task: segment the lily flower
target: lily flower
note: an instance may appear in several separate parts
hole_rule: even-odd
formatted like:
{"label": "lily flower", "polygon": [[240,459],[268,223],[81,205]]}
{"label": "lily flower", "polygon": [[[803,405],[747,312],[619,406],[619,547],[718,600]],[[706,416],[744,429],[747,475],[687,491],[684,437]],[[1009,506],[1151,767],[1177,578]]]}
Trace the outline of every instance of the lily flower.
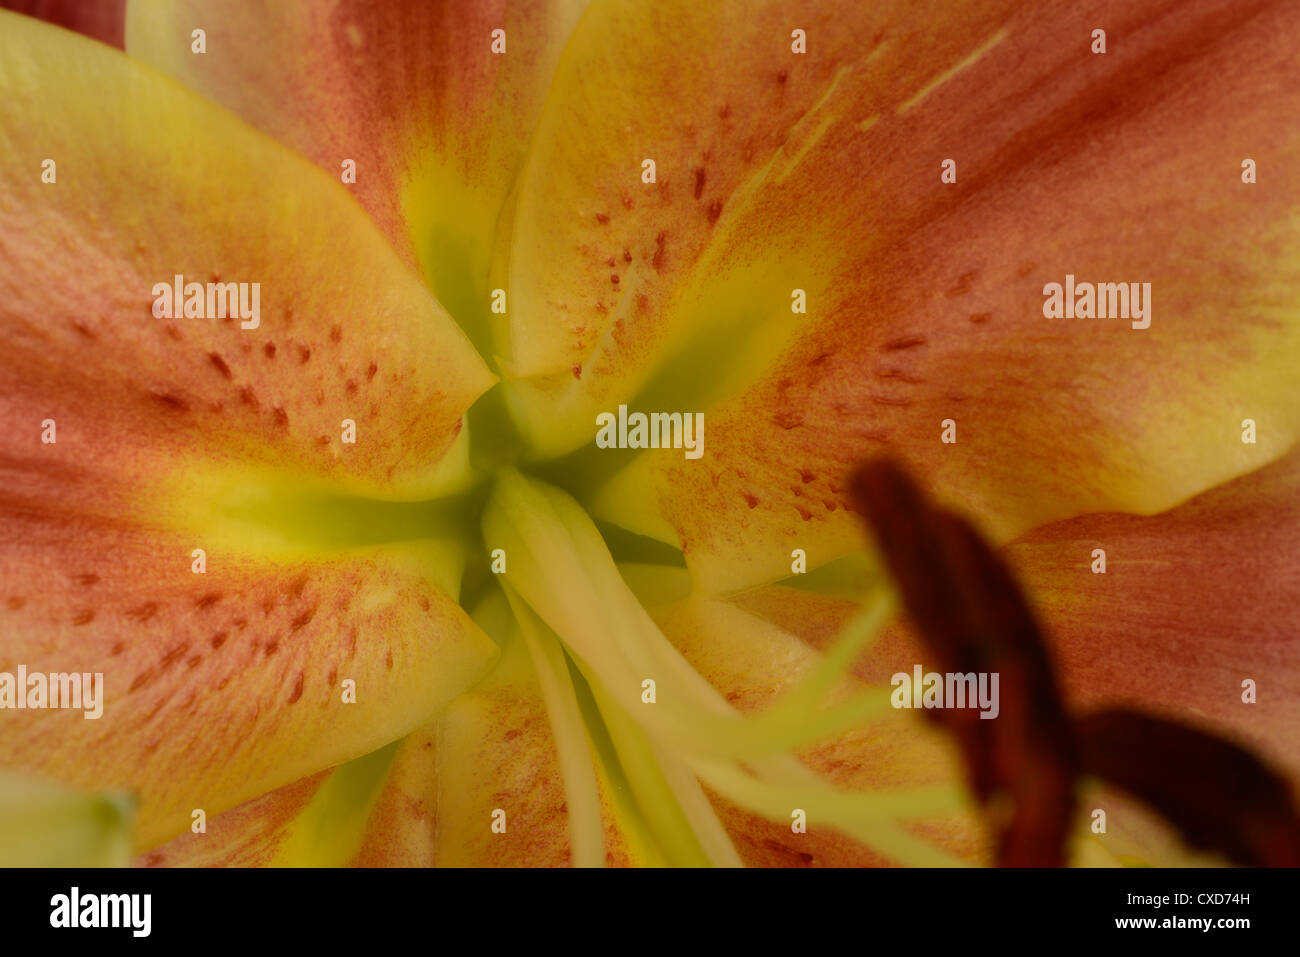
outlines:
{"label": "lily flower", "polygon": [[[1187,754],[1244,755],[1286,821],[1286,785],[1300,773],[1300,505],[1299,316],[1299,67],[1290,46],[1300,9],[1283,0],[1098,5],[1064,2],[561,0],[302,4],[265,0],[149,0],[118,5],[9,3],[89,35],[0,10],[0,674],[103,676],[102,715],[44,704],[0,709],[0,835],[44,827],[95,863],[127,852],[141,865],[988,864],[1008,857],[992,784],[1056,788],[1050,831],[1068,863],[1173,863],[1246,857],[1261,841],[1206,840],[1167,782],[1137,782],[1117,737],[1169,742],[1169,782]],[[937,666],[947,646],[919,578],[962,583],[960,561],[905,565],[909,536],[885,522],[892,499],[855,496],[854,469],[882,454],[907,466],[921,492],[999,548],[1043,628],[1011,664],[1038,659],[1058,735],[1034,745],[1070,771],[1045,784],[1010,758],[984,779],[971,744],[891,705],[891,677]],[[1075,280],[1146,288],[1142,318],[1048,317],[1046,288]],[[629,439],[628,413],[678,415],[702,453]],[[985,603],[1016,590],[991,578]],[[596,440],[614,420],[618,448]],[[1011,719],[1038,714],[1016,698]]]}

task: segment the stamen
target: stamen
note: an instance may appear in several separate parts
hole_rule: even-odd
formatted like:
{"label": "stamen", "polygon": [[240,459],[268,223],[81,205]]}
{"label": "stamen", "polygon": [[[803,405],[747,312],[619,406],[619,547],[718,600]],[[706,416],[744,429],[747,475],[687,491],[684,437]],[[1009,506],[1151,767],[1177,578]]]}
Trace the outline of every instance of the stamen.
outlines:
{"label": "stamen", "polygon": [[679,764],[661,748],[656,748],[648,735],[602,692],[597,684],[592,683],[591,687],[621,764],[643,815],[671,866],[742,866],[741,862],[712,808],[694,780],[686,780]]}
{"label": "stamen", "polygon": [[[509,556],[508,594],[526,633],[551,635],[565,646],[587,681],[641,811],[668,859],[676,862],[726,864],[739,862],[699,783],[699,779],[736,803],[778,820],[787,820],[792,808],[813,806],[820,820],[906,864],[949,866],[963,862],[901,828],[896,818],[954,813],[968,808],[956,787],[873,794],[846,793],[826,783],[789,752],[852,727],[889,707],[889,689],[871,688],[826,707],[821,703],[850,673],[853,664],[895,609],[893,595],[884,591],[858,616],[800,684],[759,715],[742,717],[666,638],[625,583],[592,520],[568,494],[512,471],[501,476],[482,517],[485,541],[489,548],[504,548]],[[641,700],[642,680],[653,677],[659,691],[652,707]]]}
{"label": "stamen", "polygon": [[927,788],[876,795],[847,794],[830,788],[790,787],[775,784],[747,775],[735,766],[699,760],[692,762],[692,767],[711,788],[734,802],[773,820],[788,820],[792,808],[803,808],[812,820],[834,827],[864,844],[879,850],[900,863],[912,866],[943,867],[970,867],[968,862],[937,847],[907,831],[894,820],[895,816],[938,815],[963,811],[970,808],[952,787]]}

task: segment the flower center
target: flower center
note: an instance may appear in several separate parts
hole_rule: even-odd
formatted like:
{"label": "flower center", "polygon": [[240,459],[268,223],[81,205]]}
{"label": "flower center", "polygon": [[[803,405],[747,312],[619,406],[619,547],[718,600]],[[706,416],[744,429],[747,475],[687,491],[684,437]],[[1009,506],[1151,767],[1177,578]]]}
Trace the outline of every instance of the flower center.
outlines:
{"label": "flower center", "polygon": [[[700,785],[761,815],[785,822],[798,809],[907,864],[961,863],[911,834],[899,822],[901,818],[962,810],[965,799],[956,787],[922,788],[878,794],[849,794],[818,778],[793,755],[794,750],[843,731],[889,709],[888,688],[872,688],[824,704],[894,608],[891,595],[880,595],[798,685],[757,716],[743,717],[677,651],[627,584],[602,535],[575,499],[558,488],[510,469],[500,472],[482,514],[483,542],[506,557],[505,571],[496,578],[513,614],[513,628],[530,649],[556,733],[573,827],[575,863],[599,864],[604,860],[599,809],[589,755],[593,746],[606,774],[626,781],[653,841],[670,863],[727,865],[740,862]],[[692,594],[683,601],[714,600]]]}
{"label": "flower center", "polygon": [[[668,864],[739,864],[739,860],[703,788],[764,817],[789,823],[795,810],[907,864],[951,865],[963,863],[914,835],[902,823],[906,818],[964,811],[965,793],[955,785],[866,794],[844,792],[818,777],[795,756],[796,751],[858,725],[889,708],[889,688],[871,687],[847,697],[836,692],[893,607],[892,593],[881,593],[796,686],[758,714],[742,715],[681,655],[628,584],[626,562],[656,565],[671,587],[639,589],[649,603],[723,603],[694,591],[681,552],[629,533],[598,528],[578,500],[593,477],[576,467],[585,453],[540,466],[526,462],[527,451],[509,420],[506,389],[498,386],[471,409],[467,423],[474,482],[438,500],[391,502],[351,497],[284,476],[256,473],[186,474],[184,494],[165,495],[159,501],[192,503],[181,520],[200,528],[208,545],[307,557],[414,539],[434,541],[428,577],[462,604],[497,643],[525,642],[551,716],[569,808],[575,864],[604,863],[604,833],[596,770],[630,801],[641,841]],[[575,494],[520,470],[522,466],[563,481]]]}

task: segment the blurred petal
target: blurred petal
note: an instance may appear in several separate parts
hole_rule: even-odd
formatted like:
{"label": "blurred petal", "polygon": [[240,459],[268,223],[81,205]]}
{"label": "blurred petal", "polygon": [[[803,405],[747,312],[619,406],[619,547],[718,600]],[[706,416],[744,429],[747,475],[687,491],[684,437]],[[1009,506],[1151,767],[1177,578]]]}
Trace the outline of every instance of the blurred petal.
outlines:
{"label": "blurred petal", "polygon": [[[1072,866],[1091,867],[1224,867],[1232,864],[1225,856],[1192,850],[1174,826],[1153,809],[1115,786],[1091,777],[1086,777],[1080,781],[1079,802],[1081,822],[1074,832],[1070,858]],[[1093,833],[1093,825],[1102,819],[1093,817],[1098,810],[1105,812],[1105,832]]]}
{"label": "blurred petal", "polygon": [[[137,846],[150,847],[185,827],[195,807],[213,814],[289,781],[374,749],[412,729],[488,667],[496,649],[453,602],[462,557],[446,544],[376,546],[377,537],[348,540],[376,509],[408,539],[445,535],[441,521],[425,510],[394,522],[391,507],[348,502],[347,492],[402,498],[430,494],[449,478],[440,460],[459,432],[460,416],[491,379],[464,337],[336,184],[281,147],[115,50],[33,20],[0,12],[0,147],[9,159],[0,170],[1,327],[6,347],[0,367],[0,617],[0,670],[104,673],[103,720],[86,720],[76,711],[17,711],[0,748],[0,764],[85,787],[132,789],[141,799]],[[245,331],[236,320],[160,319],[151,314],[152,285],[174,276],[261,283],[261,323]],[[344,417],[357,424],[357,445],[339,442]],[[42,158],[57,160],[57,180],[42,183]],[[340,684],[355,680],[357,704],[343,704]],[[206,550],[206,573],[195,573],[198,547]]]}
{"label": "blurred petal", "polygon": [[[945,500],[974,515],[999,541],[1057,517],[1111,508],[1150,513],[1277,457],[1300,435],[1300,410],[1288,390],[1300,350],[1294,291],[1300,284],[1300,241],[1295,226],[1300,78],[1290,41],[1300,9],[1287,2],[1140,3],[1118,12],[1103,4],[920,3],[720,5],[659,1],[594,7],[580,24],[562,60],[520,192],[511,281],[515,409],[542,454],[591,444],[596,414],[626,402],[635,410],[706,413],[704,458],[688,462],[679,450],[646,452],[589,501],[598,516],[682,547],[701,585],[716,593],[781,576],[792,547],[806,548],[813,563],[848,552],[861,540],[845,507],[844,478],[853,463],[882,450],[903,458]],[[1086,281],[1151,281],[1154,321],[1143,331],[1124,320],[1046,320],[1042,288],[1070,273]],[[580,460],[596,480],[628,462],[619,452],[589,449]],[[1238,442],[1239,422],[1250,416],[1261,425],[1260,445]],[[1103,20],[1110,34],[1107,54],[1090,53],[1089,33]],[[1244,156],[1270,172],[1254,186],[1240,182]],[[793,27],[809,30],[807,55],[789,52]],[[791,291],[807,291],[808,315],[791,315]],[[642,158],[657,159],[658,183],[641,182]],[[957,159],[957,184],[939,181],[944,158]],[[939,442],[944,419],[957,421],[957,445]]]}
{"label": "blurred petal", "polygon": [[0,771],[0,866],[7,868],[52,867],[101,867],[124,866],[129,862],[133,811],[130,799],[125,795],[86,793],[51,783]]}
{"label": "blurred petal", "polygon": [[[1035,603],[1049,633],[1064,689],[1076,708],[1126,705],[1226,731],[1300,779],[1300,627],[1300,448],[1277,463],[1209,491],[1176,508],[1156,516],[1088,515],[1039,528],[1009,545],[1006,553]],[[1105,549],[1106,574],[1093,574],[1096,548]],[[1245,679],[1257,684],[1257,702],[1243,703]]]}
{"label": "blurred petal", "polygon": [[[533,130],[556,59],[586,0],[393,0],[379,5],[361,0],[319,4],[292,4],[271,0],[160,0],[130,5],[126,49],[225,106],[340,178],[344,159],[356,161],[356,183],[348,186],[404,259],[421,264],[438,297],[475,336],[489,315],[489,274],[499,217]],[[192,29],[207,30],[207,54],[190,53]],[[492,53],[493,30],[505,30],[505,53]]]}

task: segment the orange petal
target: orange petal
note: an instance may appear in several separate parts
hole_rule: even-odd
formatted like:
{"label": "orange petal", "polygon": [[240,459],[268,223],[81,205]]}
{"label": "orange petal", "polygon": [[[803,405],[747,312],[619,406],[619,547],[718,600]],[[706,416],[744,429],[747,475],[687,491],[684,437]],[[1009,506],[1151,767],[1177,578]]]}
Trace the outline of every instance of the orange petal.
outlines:
{"label": "orange petal", "polygon": [[[6,54],[0,129],[10,159],[0,177],[8,201],[0,212],[0,249],[10,267],[0,279],[0,314],[8,347],[3,368],[6,423],[54,418],[67,430],[45,455],[75,447],[79,465],[118,474],[129,457],[133,477],[151,476],[160,457],[217,446],[209,456],[300,467],[375,494],[422,496],[434,489],[437,462],[459,433],[461,415],[493,380],[464,337],[423,288],[404,270],[340,186],[223,112],[113,51],[28,19],[4,14]],[[258,283],[257,319],[156,318],[157,285],[172,285],[177,274],[194,283],[245,283],[249,306]],[[356,422],[356,445],[341,443],[343,419]],[[49,159],[55,183],[41,181]]]}
{"label": "orange petal", "polygon": [[138,857],[136,864],[148,867],[256,867],[269,865],[290,834],[292,824],[308,805],[332,773],[327,771],[298,780],[224,812],[210,820],[203,832],[190,831]]}
{"label": "orange petal", "polygon": [[[433,745],[423,761],[437,761],[435,861],[441,866],[567,866],[571,861],[569,807],[553,730],[535,671],[521,640],[508,643],[498,666],[487,679],[455,700],[436,720],[436,730],[427,741]],[[644,857],[626,831],[626,820],[603,767],[596,763],[607,865],[620,865]],[[504,831],[493,830],[494,815],[502,813]]]}
{"label": "orange petal", "polygon": [[[312,818],[334,822],[330,835],[321,835],[341,857],[327,863],[363,866],[567,866],[571,861],[569,811],[550,720],[522,640],[509,645],[496,669],[477,687],[451,702],[442,715],[408,735],[370,779],[379,786],[361,793],[354,787],[337,788],[329,795],[332,777],[357,774],[354,766],[373,760],[371,755],[324,775],[303,779],[214,818],[205,834],[185,834],[142,858],[146,864],[166,866],[303,864],[301,840],[295,851],[294,835],[310,830]],[[613,866],[630,864],[635,852],[608,777],[600,772],[607,863]],[[504,811],[504,832],[493,831],[493,814]],[[354,843],[340,842],[335,832],[341,823]]]}
{"label": "orange petal", "polygon": [[[511,278],[515,408],[542,453],[591,444],[596,414],[626,401],[634,410],[706,413],[704,458],[686,461],[680,450],[647,452],[592,500],[600,516],[683,547],[702,586],[719,592],[779,576],[797,546],[815,563],[857,547],[842,480],[853,462],[887,449],[1003,540],[1044,521],[1101,508],[1153,512],[1280,455],[1300,433],[1300,411],[1286,388],[1300,354],[1294,299],[1300,250],[1292,215],[1300,190],[1289,159],[1300,146],[1300,129],[1281,118],[1300,110],[1300,76],[1288,39],[1300,14],[1292,3],[1143,4],[1106,17],[1110,46],[1105,56],[1088,50],[1098,14],[1073,4],[913,3],[724,6],[683,2],[591,10],[565,52],[520,193]],[[1154,321],[1143,331],[1124,320],[1044,319],[1044,285],[1070,273],[1090,282],[1151,281]],[[601,449],[583,460],[606,474],[627,460]],[[1259,446],[1238,442],[1239,422],[1249,416],[1262,428]],[[1240,180],[1244,157],[1270,173],[1253,186]],[[791,54],[790,31],[808,29],[808,54]],[[641,159],[657,159],[658,182],[641,182]],[[808,315],[791,314],[793,289],[807,292]],[[940,182],[943,159],[957,160],[957,183]],[[941,444],[942,421],[957,421],[957,444]]]}
{"label": "orange petal", "polygon": [[[1264,757],[1300,775],[1300,700],[1296,697],[1300,600],[1300,450],[1279,462],[1207,492],[1170,511],[1150,517],[1107,514],[1083,516],[1037,529],[1008,546],[1007,554],[1037,606],[1053,646],[1065,692],[1076,708],[1126,705],[1227,732]],[[1245,679],[1256,682],[1256,703],[1243,703]],[[1093,574],[1097,549],[1105,549],[1105,574]]]}
{"label": "orange petal", "polygon": [[[460,557],[445,544],[356,547],[376,509],[408,539],[439,535],[438,523],[393,522],[392,507],[348,502],[349,491],[397,498],[429,495],[448,477],[441,459],[459,431],[460,416],[492,380],[457,328],[338,186],[288,151],[115,50],[27,18],[0,12],[0,138],[9,161],[0,170],[1,327],[6,346],[0,366],[0,616],[4,616],[0,671],[104,673],[103,719],[87,721],[76,711],[12,711],[0,763],[88,787],[129,787],[141,796],[139,842],[145,848],[184,828],[194,807],[213,814],[294,779],[367,752],[411,730],[488,667],[496,648],[454,603]],[[154,317],[151,286],[175,276],[262,284],[260,323],[246,330],[238,320]],[[340,443],[343,418],[356,422],[357,444]],[[356,705],[342,703],[340,684],[356,681]],[[51,182],[41,181],[46,157],[56,164]]]}
{"label": "orange petal", "polygon": [[[499,215],[531,135],[557,56],[585,0],[541,0],[522,4],[499,0],[401,0],[380,5],[354,0],[322,6],[279,3],[274,0],[164,0],[130,6],[127,30],[127,51],[200,91],[312,160],[338,181],[346,159],[355,161],[355,182],[347,185],[404,259],[422,266],[439,298],[468,329],[477,329],[489,316],[488,276]],[[207,54],[191,53],[191,30],[207,30]],[[493,53],[494,30],[504,30],[505,53]]]}
{"label": "orange petal", "polygon": [[[102,674],[101,719],[88,721],[81,710],[20,710],[6,713],[11,730],[0,753],[4,766],[87,787],[133,790],[141,799],[138,847],[149,848],[185,827],[195,807],[211,815],[304,775],[371,750],[409,730],[480,674],[493,654],[493,645],[428,576],[429,558],[414,549],[389,548],[301,562],[212,553],[205,575],[191,574],[189,543],[160,530],[137,530],[72,519],[22,518],[8,501],[0,512],[8,544],[0,549],[0,613],[7,636],[0,648],[0,672]],[[355,683],[355,703],[347,702],[347,681]]]}
{"label": "orange petal", "polygon": [[0,866],[8,868],[85,867],[120,867],[129,864],[132,844],[133,802],[128,795],[90,793],[0,770]]}

